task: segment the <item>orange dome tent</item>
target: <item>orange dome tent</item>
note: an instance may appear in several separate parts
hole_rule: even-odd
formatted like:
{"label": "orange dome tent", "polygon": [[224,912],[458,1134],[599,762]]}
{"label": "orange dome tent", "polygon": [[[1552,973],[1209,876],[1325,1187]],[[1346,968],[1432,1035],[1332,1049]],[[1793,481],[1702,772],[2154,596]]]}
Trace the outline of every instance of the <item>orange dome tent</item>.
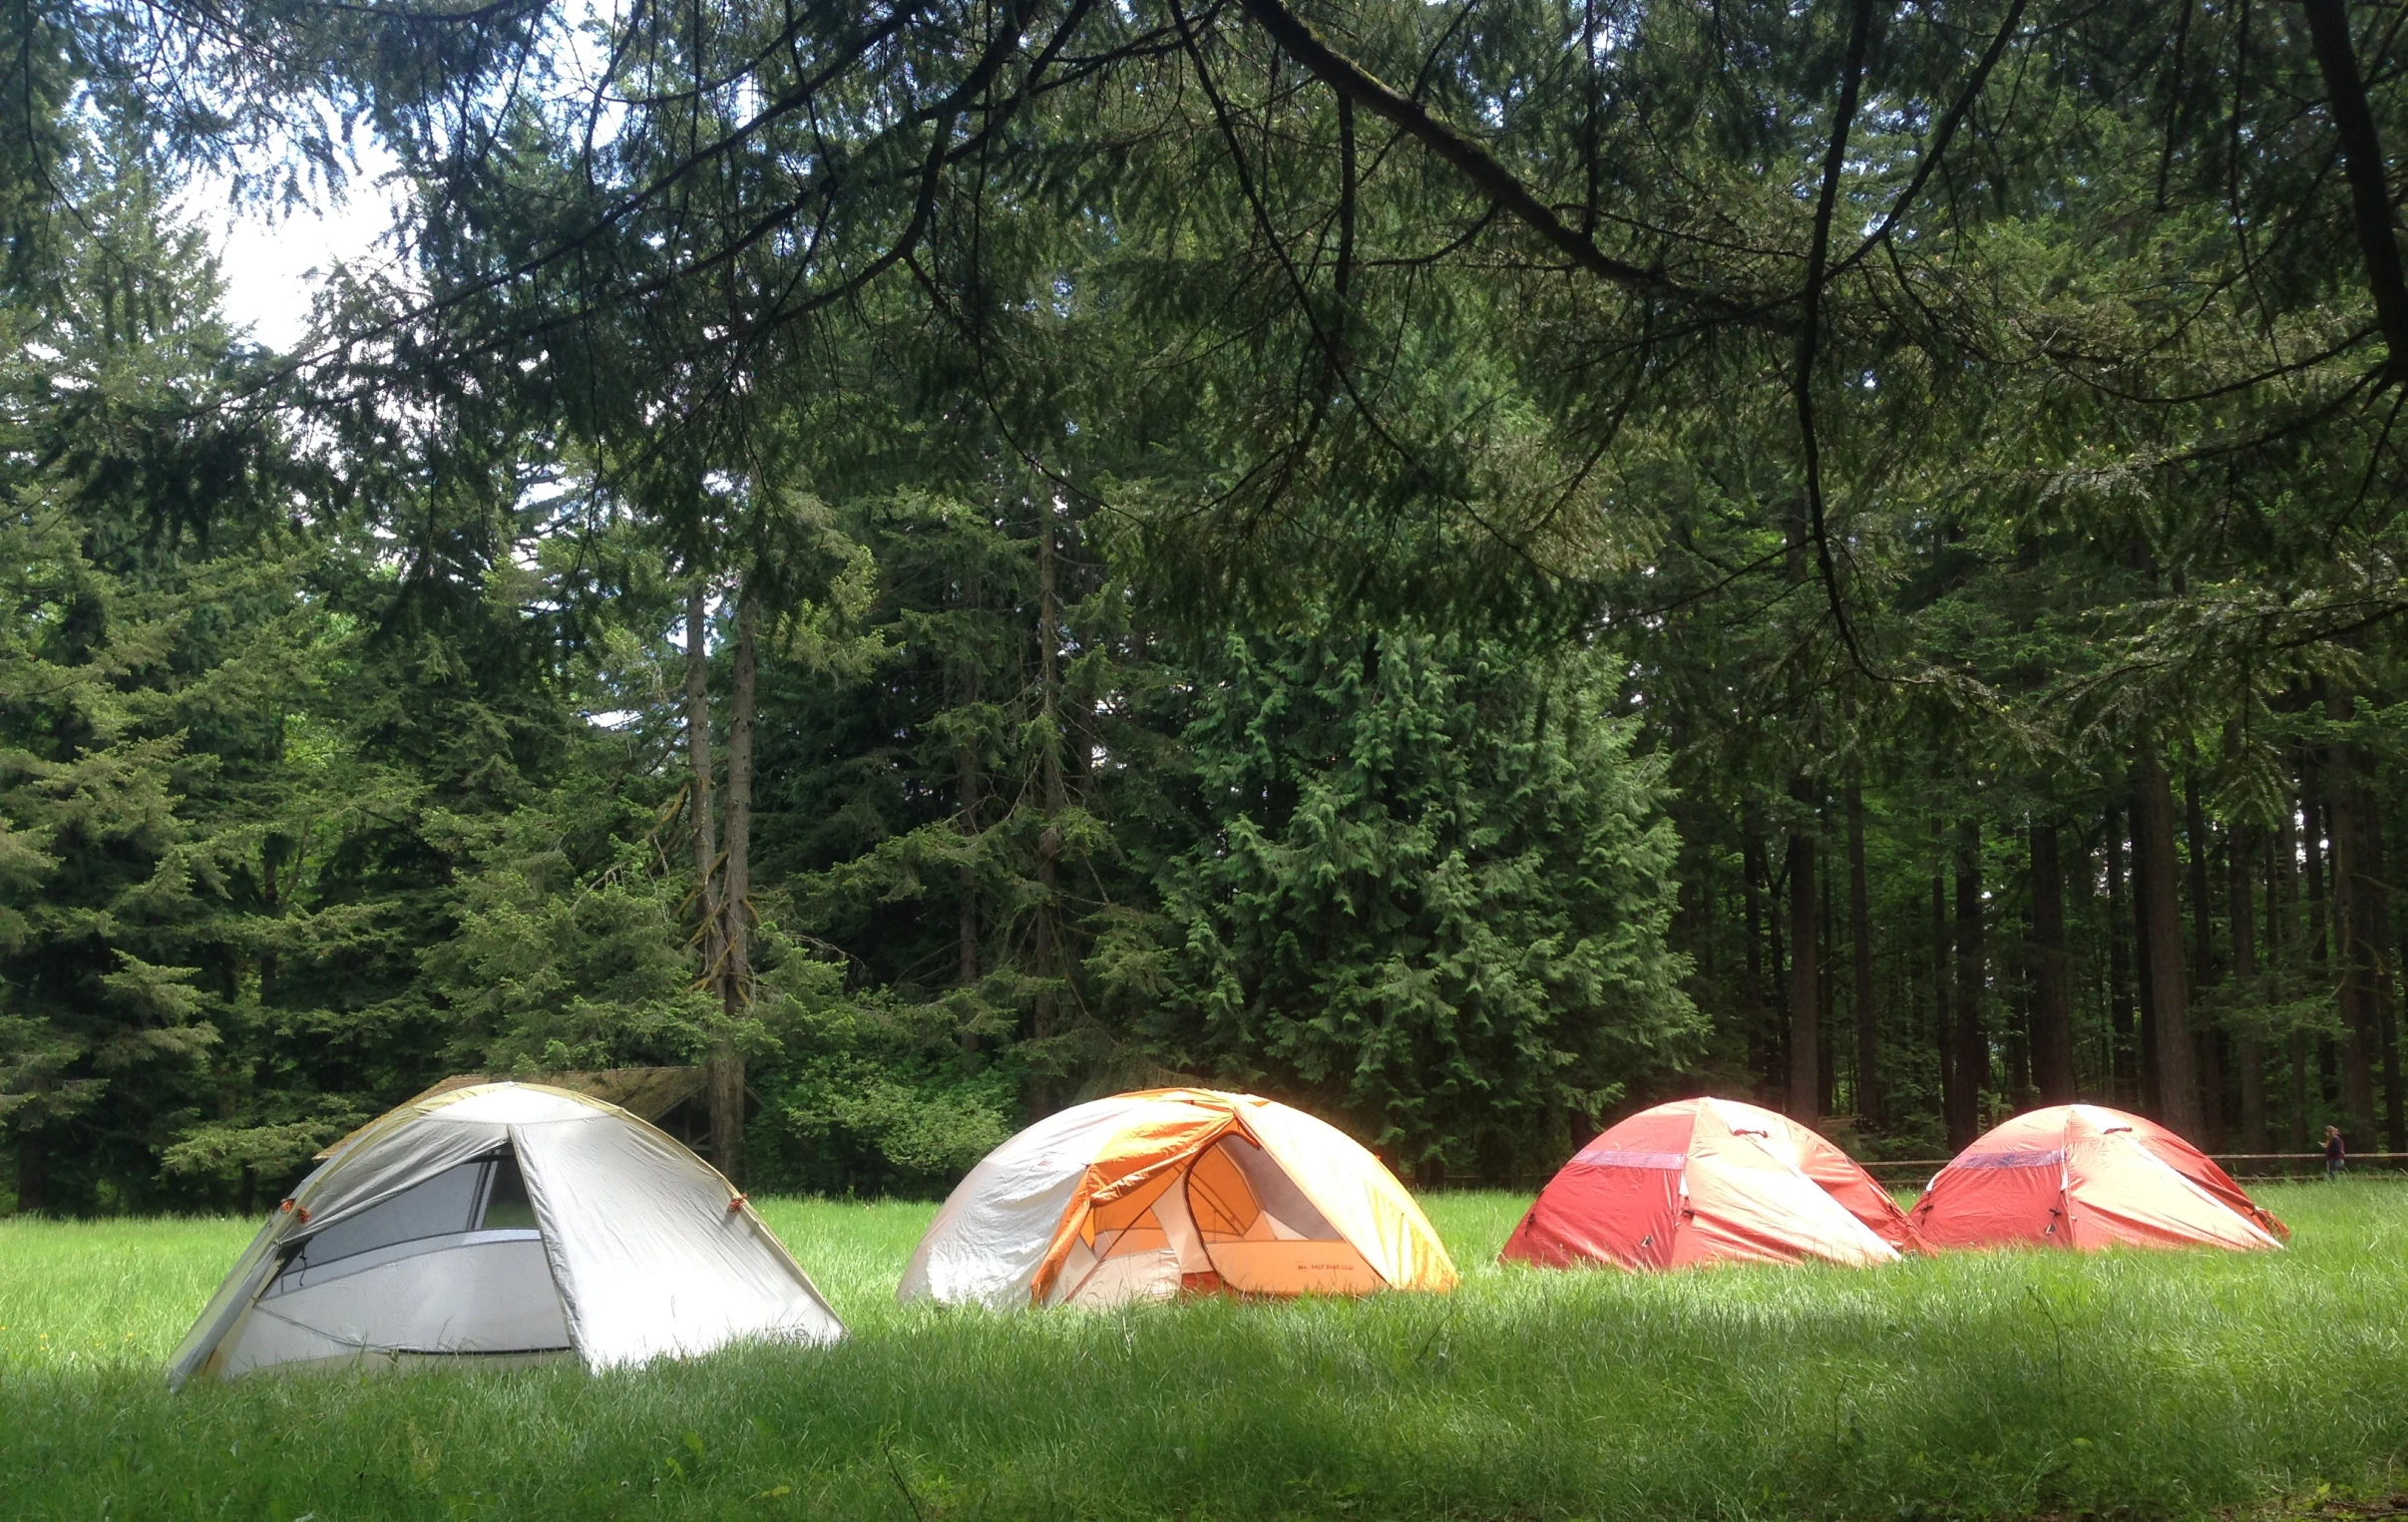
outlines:
{"label": "orange dome tent", "polygon": [[1500,1257],[1547,1267],[1601,1264],[1634,1269],[1668,1269],[1715,1262],[1795,1263],[1813,1259],[1858,1266],[1889,1262],[1916,1246],[1911,1227],[1889,1195],[1832,1142],[1777,1113],[1737,1101],[1700,1098],[1665,1104],[1627,1118],[1592,1141],[1549,1182],[1510,1237]]}
{"label": "orange dome tent", "polygon": [[2012,1118],[1983,1135],[1937,1174],[1910,1217],[1923,1241],[1931,1248],[1979,1248],[2022,1244],[2094,1251],[2114,1245],[2153,1247],[2217,1246],[2238,1251],[2280,1248],[2289,1230],[2256,1204],[2216,1164],[2179,1136],[2150,1120],[2097,1105],[2077,1104],[2039,1109]]}
{"label": "orange dome tent", "polygon": [[1388,1288],[1450,1291],[1458,1277],[1441,1243],[1411,1196],[1372,1154],[1334,1127],[1287,1106],[1257,1097],[1194,1088],[1127,1093],[1072,1107],[1029,1126],[988,1155],[950,1195],[908,1264],[897,1299],[1009,1308],[1057,1305],[1107,1306],[1217,1288],[1256,1295],[1361,1294]]}

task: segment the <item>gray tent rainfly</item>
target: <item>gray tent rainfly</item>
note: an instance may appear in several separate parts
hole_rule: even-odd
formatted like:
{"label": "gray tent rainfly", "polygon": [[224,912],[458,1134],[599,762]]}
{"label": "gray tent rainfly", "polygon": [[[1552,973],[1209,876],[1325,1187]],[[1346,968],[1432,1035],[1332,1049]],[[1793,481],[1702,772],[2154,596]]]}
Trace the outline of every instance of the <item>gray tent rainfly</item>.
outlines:
{"label": "gray tent rainfly", "polygon": [[[703,1092],[708,1070],[701,1065],[633,1067],[590,1070],[554,1070],[522,1074],[520,1080],[602,1100],[648,1122],[659,1122],[666,1113]],[[403,1108],[462,1089],[506,1081],[483,1073],[467,1073],[447,1077],[404,1102]],[[314,1161],[325,1161],[379,1121],[372,1120],[316,1153]]]}
{"label": "gray tent rainfly", "polygon": [[420,1096],[348,1139],[281,1204],[209,1303],[170,1365],[171,1384],[279,1366],[550,1358],[574,1353],[595,1368],[704,1352],[745,1337],[826,1343],[843,1336],[843,1327],[802,1270],[726,1179],[673,1139],[602,1100],[535,1084],[497,1083]]}

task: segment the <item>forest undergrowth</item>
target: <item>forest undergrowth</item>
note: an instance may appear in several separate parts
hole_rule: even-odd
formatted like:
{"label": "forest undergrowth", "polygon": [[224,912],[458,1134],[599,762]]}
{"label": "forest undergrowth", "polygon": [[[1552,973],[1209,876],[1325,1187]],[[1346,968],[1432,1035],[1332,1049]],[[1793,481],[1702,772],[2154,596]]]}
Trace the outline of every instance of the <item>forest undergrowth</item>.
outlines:
{"label": "forest undergrowth", "polygon": [[1465,1275],[1456,1295],[1271,1305],[1204,1300],[1119,1314],[985,1315],[898,1309],[891,1292],[931,1206],[772,1200],[763,1209],[846,1319],[853,1335],[833,1349],[762,1348],[594,1376],[572,1366],[500,1373],[265,1378],[168,1393],[161,1364],[252,1225],[231,1218],[0,1223],[0,1513],[20,1517],[419,1518],[578,1516],[936,1518],[1621,1518],[2187,1516],[2387,1489],[2408,1434],[2408,1188],[2367,1180],[2267,1187],[2260,1195],[2297,1233],[2287,1254],[1959,1255],[1876,1271],[1732,1269],[1649,1277],[1500,1268],[1493,1256],[1527,1197],[1500,1193],[1440,1193],[1428,1205]]}

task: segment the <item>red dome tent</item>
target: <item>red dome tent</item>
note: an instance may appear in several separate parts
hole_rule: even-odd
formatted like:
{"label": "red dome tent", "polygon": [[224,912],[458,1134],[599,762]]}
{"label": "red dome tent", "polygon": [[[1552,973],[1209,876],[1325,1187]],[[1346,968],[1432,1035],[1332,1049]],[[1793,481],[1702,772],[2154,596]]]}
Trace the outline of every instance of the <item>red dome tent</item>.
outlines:
{"label": "red dome tent", "polygon": [[1779,1114],[1737,1101],[1701,1098],[1665,1104],[1625,1119],[1592,1141],[1549,1182],[1505,1244],[1501,1259],[1551,1267],[1599,1264],[1635,1269],[1668,1269],[1715,1262],[1795,1263],[1814,1259],[1859,1266],[1887,1262],[1916,1247],[1911,1227],[1892,1199],[1832,1142]]}
{"label": "red dome tent", "polygon": [[1937,1175],[1909,1217],[1924,1243],[1931,1248],[1978,1248],[2021,1244],[2093,1251],[2116,1245],[2155,1247],[2217,1246],[2238,1251],[2280,1248],[2288,1229],[2257,1205],[2215,1163],[2173,1132],[2147,1119],[2093,1104],[2048,1107],[2014,1117],[1979,1138]]}

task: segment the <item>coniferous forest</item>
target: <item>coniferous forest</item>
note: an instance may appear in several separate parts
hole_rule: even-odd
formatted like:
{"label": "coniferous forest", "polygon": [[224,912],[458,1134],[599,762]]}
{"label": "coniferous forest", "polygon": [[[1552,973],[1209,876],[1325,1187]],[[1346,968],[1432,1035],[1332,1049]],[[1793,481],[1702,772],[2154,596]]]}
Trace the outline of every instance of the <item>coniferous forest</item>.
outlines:
{"label": "coniferous forest", "polygon": [[[2085,1095],[2149,1112],[2213,1152],[2303,1151],[2332,1122],[2358,1152],[2407,1151],[2394,862],[2406,862],[2408,290],[2399,245],[2408,63],[2397,4],[2234,0],[870,0],[870,4],[4,0],[0,13],[0,1204],[59,1213],[265,1206],[336,1136],[446,1074],[704,1064],[714,1159],[756,1189],[931,1194],[1030,1117],[1112,1089],[1191,1080],[1278,1095],[1340,1123],[1413,1177],[1529,1178],[1635,1104],[1701,1091],[1765,1099],[1877,1157],[1940,1157],[2016,1107]],[[278,209],[363,192],[372,143],[402,211],[380,258],[333,271],[289,349],[233,327],[196,194]]]}

